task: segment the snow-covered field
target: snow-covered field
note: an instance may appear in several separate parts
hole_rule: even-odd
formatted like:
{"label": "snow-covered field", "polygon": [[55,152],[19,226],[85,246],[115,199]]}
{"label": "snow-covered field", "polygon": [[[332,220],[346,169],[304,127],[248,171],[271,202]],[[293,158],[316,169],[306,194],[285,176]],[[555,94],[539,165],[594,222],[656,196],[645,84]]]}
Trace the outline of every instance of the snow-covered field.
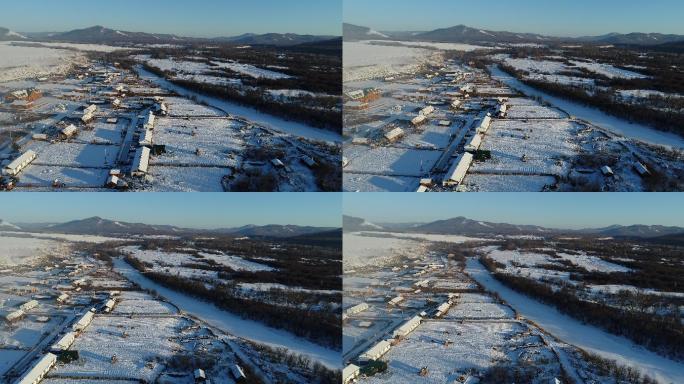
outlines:
{"label": "snow-covered field", "polygon": [[614,78],[629,79],[638,79],[647,78],[647,76],[641,74],[633,71],[626,70],[602,63],[590,62],[586,62],[574,60],[569,61],[576,66],[581,67],[587,69],[592,72],[605,76],[612,79]]}
{"label": "snow-covered field", "polygon": [[466,51],[466,52],[483,49],[484,50],[492,48],[487,47],[468,44],[454,43],[424,42],[416,41],[412,41],[376,40],[369,41],[378,44],[396,44],[404,46],[413,47],[419,47],[432,48],[442,50]]}
{"label": "snow-covered field", "polygon": [[546,331],[566,342],[609,359],[616,360],[619,364],[633,367],[663,383],[677,383],[684,382],[684,364],[670,360],[635,344],[625,338],[613,335],[562,314],[552,307],[542,304],[527,296],[518,293],[508,288],[493,278],[481,263],[475,259],[469,259],[467,263],[466,272],[487,289],[498,294],[521,315],[533,321]]}
{"label": "snow-covered field", "polygon": [[365,234],[375,235],[379,236],[388,235],[395,237],[403,238],[413,240],[419,240],[417,241],[426,240],[432,242],[443,242],[459,244],[468,241],[477,241],[482,239],[478,238],[456,235],[427,234],[419,233],[406,233],[392,232],[388,233],[380,232],[362,232]]}
{"label": "snow-covered field", "polygon": [[345,155],[349,160],[349,165],[345,168],[345,172],[377,173],[377,174],[401,176],[412,176],[417,177],[424,176],[434,165],[442,154],[442,151],[432,150],[423,150],[388,147],[377,147],[373,148],[365,146],[354,146],[345,148]]}
{"label": "snow-covered field", "polygon": [[0,42],[0,82],[57,74],[65,73],[70,68],[73,63],[81,63],[85,62],[85,58],[79,53],[71,51],[41,47],[14,46],[12,42]]}
{"label": "snow-covered field", "polygon": [[[117,238],[92,235],[75,235],[55,233],[47,233],[30,233],[29,235],[34,238],[39,239],[46,239],[63,240],[73,242],[103,243],[110,241],[126,241],[126,239]],[[27,233],[21,232],[15,232],[3,231],[5,232],[0,232],[0,234],[7,235],[16,234],[27,235]]]}
{"label": "snow-covered field", "polygon": [[425,49],[402,46],[392,46],[388,45],[372,44],[368,41],[361,42],[344,42],[343,45],[344,54],[343,59],[343,80],[344,82],[389,76],[394,74],[412,72],[418,69],[421,65],[427,61],[431,54],[431,52]]}
{"label": "snow-covered field", "polygon": [[506,318],[511,319],[514,315],[513,311],[508,307],[501,304],[484,302],[460,302],[450,309],[448,313],[444,317],[444,319],[502,319]]}
{"label": "snow-covered field", "polygon": [[[506,361],[505,344],[515,336],[525,331],[527,327],[513,322],[491,322],[463,323],[443,321],[427,321],[422,324],[409,336],[391,349],[383,359],[388,362],[388,369],[386,373],[376,375],[362,382],[367,383],[413,384],[417,382],[424,383],[453,383],[460,373],[464,373],[469,369],[483,370],[495,365],[497,361]],[[429,375],[422,377],[417,375],[422,367],[428,367]],[[450,340],[453,344],[445,346],[446,340]]]}
{"label": "snow-covered field", "polygon": [[406,240],[394,238],[362,236],[360,233],[344,233],[343,238],[343,261],[345,269],[349,269],[366,266],[379,266],[404,256],[418,256],[415,254],[420,247],[420,243],[412,240]]}
{"label": "snow-covered field", "polygon": [[0,232],[0,266],[7,266],[24,265],[29,264],[51,253],[57,253],[63,248],[62,244],[51,240],[20,237],[14,237],[6,235]]}

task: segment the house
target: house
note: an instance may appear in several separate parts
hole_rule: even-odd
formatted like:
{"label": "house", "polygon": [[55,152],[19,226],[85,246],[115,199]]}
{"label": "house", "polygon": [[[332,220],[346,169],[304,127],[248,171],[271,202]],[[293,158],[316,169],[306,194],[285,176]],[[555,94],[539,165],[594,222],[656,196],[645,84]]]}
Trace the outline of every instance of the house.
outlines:
{"label": "house", "polygon": [[71,124],[64,128],[60,131],[60,138],[63,139],[67,139],[77,134],[77,127],[72,124]]}
{"label": "house", "polygon": [[199,368],[194,371],[194,382],[197,383],[206,383],[207,379],[205,371],[202,369]]}
{"label": "house", "polygon": [[499,118],[505,118],[507,113],[507,104],[505,103],[501,103],[499,106],[498,110],[498,114]]}
{"label": "house", "polygon": [[391,142],[393,142],[403,137],[404,133],[403,129],[397,127],[388,132],[384,135],[387,140]]}
{"label": "house", "polygon": [[364,96],[364,91],[362,90],[353,90],[355,91],[350,91],[345,93],[348,98],[352,100],[359,100],[363,98]]}
{"label": "house", "polygon": [[146,147],[139,147],[136,151],[134,155],[133,163],[131,169],[131,175],[139,177],[145,175],[148,171],[150,152],[150,148]]}
{"label": "house", "polygon": [[42,141],[47,141],[48,139],[48,138],[47,134],[33,134],[32,137],[33,140]]}
{"label": "house", "polygon": [[434,112],[435,110],[434,106],[428,106],[420,110],[419,114],[424,116],[428,116]]}
{"label": "house", "polygon": [[116,175],[109,175],[105,184],[106,187],[109,188],[115,188],[117,187],[120,180],[118,176]]}
{"label": "house", "polygon": [[153,111],[149,111],[145,118],[143,122],[143,127],[147,130],[152,130],[154,129],[155,119],[155,115],[151,112]]}
{"label": "house", "polygon": [[90,310],[83,315],[72,327],[72,331],[79,332],[85,330],[92,321],[92,320],[94,316],[94,311]]}
{"label": "house", "polygon": [[342,167],[345,168],[349,163],[349,159],[343,156],[342,159]]}
{"label": "house", "polygon": [[489,128],[491,124],[491,117],[489,114],[483,118],[480,123],[477,129],[476,128],[477,133],[486,133]]}
{"label": "house", "polygon": [[612,168],[607,165],[604,166],[600,168],[602,169],[600,169],[604,176],[608,176],[607,177],[615,175],[612,169]]}
{"label": "house", "polygon": [[13,91],[9,93],[4,97],[7,102],[17,101],[18,100],[25,101],[30,103],[42,97],[42,93],[40,90],[33,88],[28,88],[30,89],[25,89]]}
{"label": "house", "polygon": [[231,367],[231,372],[236,382],[239,382],[246,379],[247,378],[245,374],[243,369],[237,364],[233,364]]}
{"label": "house", "polygon": [[8,323],[12,323],[22,318],[25,314],[24,310],[19,309],[8,313],[4,315],[4,320]]}
{"label": "house", "polygon": [[443,186],[454,186],[460,184],[465,176],[472,163],[473,159],[473,155],[467,152],[462,154],[456,159],[444,178],[442,182]]}
{"label": "house", "polygon": [[422,320],[421,316],[415,316],[407,321],[398,328],[394,330],[393,335],[394,338],[401,338],[405,337],[409,334],[419,326]]}
{"label": "house", "polygon": [[368,309],[369,309],[369,305],[366,303],[361,303],[346,309],[345,314],[349,316],[355,314],[362,312]]}
{"label": "house", "polygon": [[354,137],[352,140],[352,144],[357,145],[368,145],[370,144],[370,140],[368,138],[362,137]]}
{"label": "house", "polygon": [[20,304],[20,309],[26,312],[39,306],[39,302],[36,300],[31,300],[27,302],[21,305]]}
{"label": "house", "polygon": [[465,151],[470,152],[474,152],[478,150],[481,144],[482,138],[483,137],[479,134],[475,134],[468,143],[464,146]]}
{"label": "house", "polygon": [[419,114],[418,116],[414,117],[411,121],[412,125],[417,126],[418,126],[426,122],[427,121],[427,117],[425,115]]}
{"label": "house", "polygon": [[36,153],[32,150],[28,150],[3,168],[3,172],[5,175],[14,176],[18,175],[24,168],[34,161],[36,157]]}
{"label": "house", "polygon": [[112,101],[112,106],[116,108],[120,107],[122,102],[121,99],[117,98],[114,98]]}
{"label": "house", "polygon": [[435,317],[440,317],[447,313],[451,305],[451,304],[448,300],[447,302],[440,304],[437,309],[435,315]]}
{"label": "house", "polygon": [[421,193],[428,192],[429,188],[428,187],[424,185],[420,185],[416,191],[416,192]]}
{"label": "house", "polygon": [[51,352],[56,353],[67,350],[71,347],[76,338],[76,332],[68,332],[57,342],[51,346]]}
{"label": "house", "polygon": [[110,299],[105,303],[104,310],[105,313],[110,313],[114,308],[116,304],[116,300],[114,299]]}
{"label": "house", "polygon": [[355,100],[353,101],[349,101],[344,104],[344,109],[349,110],[363,110],[368,108],[370,104],[360,101]]}
{"label": "house", "polygon": [[634,165],[634,167],[637,172],[642,177],[650,175],[650,172],[647,167],[640,162],[636,162]]}
{"label": "house", "polygon": [[153,144],[153,131],[150,129],[146,128],[142,133],[140,136],[139,141],[139,145],[142,147],[151,147]]}
{"label": "house", "polygon": [[343,370],[343,384],[347,384],[351,382],[353,380],[359,377],[360,373],[360,367],[357,366],[353,364],[348,364]]}
{"label": "house", "polygon": [[284,168],[285,166],[283,162],[279,159],[276,158],[272,159],[271,160],[271,164],[276,168]]}
{"label": "house", "polygon": [[36,384],[40,383],[43,378],[56,363],[57,361],[57,355],[50,353],[48,353],[42,357],[33,365],[29,371],[28,371],[15,382],[15,384]]}
{"label": "house", "polygon": [[440,120],[438,123],[439,126],[447,127],[451,126],[451,121],[447,120]]}
{"label": "house", "polygon": [[373,360],[377,360],[381,357],[391,349],[391,345],[387,340],[383,340],[378,343],[359,356],[359,361],[364,362],[369,362]]}
{"label": "house", "polygon": [[59,304],[64,303],[69,299],[69,295],[65,293],[61,294],[56,300]]}
{"label": "house", "polygon": [[405,299],[401,296],[396,296],[398,297],[395,297],[388,302],[389,305],[394,306],[398,305],[398,304],[404,300]]}

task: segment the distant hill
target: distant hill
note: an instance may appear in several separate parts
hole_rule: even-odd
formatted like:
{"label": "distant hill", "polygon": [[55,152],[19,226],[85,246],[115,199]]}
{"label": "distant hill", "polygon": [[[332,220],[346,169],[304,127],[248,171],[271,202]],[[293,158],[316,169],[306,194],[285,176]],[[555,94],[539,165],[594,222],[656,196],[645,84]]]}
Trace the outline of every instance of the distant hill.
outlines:
{"label": "distant hill", "polygon": [[367,221],[364,219],[351,216],[343,215],[343,228],[345,232],[371,231],[385,230],[382,226],[377,225]]}
{"label": "distant hill", "polygon": [[160,234],[169,234],[176,233],[189,232],[192,230],[181,229],[173,226],[157,225],[153,225],[138,223],[129,223],[105,219],[98,217],[85,218],[87,219],[70,221],[65,223],[53,224],[42,229],[42,231],[49,232],[76,234],[103,235],[124,234],[139,234],[143,235]]}
{"label": "distant hill", "polygon": [[82,29],[77,29],[66,32],[55,33],[42,37],[49,40],[69,42],[82,43],[142,43],[169,43],[187,41],[192,40],[169,34],[154,34],[142,32],[134,32],[114,30],[99,25]]}
{"label": "distant hill", "polygon": [[344,23],[343,30],[345,41],[353,41],[375,39],[379,40],[386,39],[393,39],[409,41],[425,41],[455,43],[479,44],[486,43],[490,44],[499,43],[538,43],[542,44],[565,43],[582,43],[596,45],[632,45],[653,46],[684,41],[684,35],[653,33],[641,33],[637,32],[624,34],[612,33],[598,36],[570,37],[557,37],[531,33],[522,33],[503,31],[496,31],[477,28],[464,25],[459,25],[422,32],[401,31],[379,33],[367,27]]}
{"label": "distant hill", "polygon": [[301,244],[321,246],[342,249],[342,228],[338,228],[333,230],[313,233],[296,236],[285,239],[288,242]]}
{"label": "distant hill", "polygon": [[541,43],[551,41],[552,38],[541,35],[529,33],[517,33],[502,31],[493,31],[473,28],[463,25],[458,25],[453,27],[437,29],[432,31],[414,34],[412,40],[425,41],[451,42],[454,43],[480,43],[484,42],[495,43],[530,43],[528,42]]}
{"label": "distant hill", "polygon": [[264,45],[287,46],[293,46],[302,44],[319,42],[334,39],[334,36],[303,35],[288,33],[278,33],[256,34],[250,33],[232,37],[224,37],[212,39],[217,41],[228,42],[233,44],[252,45]]}
{"label": "distant hill", "polygon": [[409,230],[411,232],[419,232],[439,234],[493,234],[512,235],[535,234],[548,234],[553,231],[539,226],[527,225],[518,225],[502,223],[496,223],[472,220],[464,217],[457,217],[445,220],[440,220],[414,227]]}
{"label": "distant hill", "polygon": [[0,219],[0,230],[20,230],[22,229],[18,226],[4,220]]}
{"label": "distant hill", "polygon": [[343,37],[345,41],[371,40],[374,39],[386,39],[390,38],[389,36],[380,32],[374,30],[370,28],[347,23],[343,23]]}
{"label": "distant hill", "polygon": [[8,28],[0,27],[0,41],[22,40],[28,39],[27,38],[27,37],[23,35],[16,32],[12,31]]}
{"label": "distant hill", "polygon": [[465,217],[458,217],[421,224],[409,223],[395,223],[388,225],[378,226],[356,217],[344,216],[344,231],[393,231],[409,233],[420,233],[466,235],[534,235],[543,236],[567,234],[586,235],[600,237],[633,238],[655,238],[667,236],[678,236],[684,233],[684,228],[673,226],[647,225],[632,225],[626,226],[616,225],[605,227],[576,230],[548,228],[534,225],[521,225],[473,220]]}
{"label": "distant hill", "polygon": [[224,229],[220,230],[220,232],[237,236],[258,237],[287,238],[308,235],[334,230],[334,228],[288,225],[265,225],[261,226],[253,225],[248,225],[243,227]]}

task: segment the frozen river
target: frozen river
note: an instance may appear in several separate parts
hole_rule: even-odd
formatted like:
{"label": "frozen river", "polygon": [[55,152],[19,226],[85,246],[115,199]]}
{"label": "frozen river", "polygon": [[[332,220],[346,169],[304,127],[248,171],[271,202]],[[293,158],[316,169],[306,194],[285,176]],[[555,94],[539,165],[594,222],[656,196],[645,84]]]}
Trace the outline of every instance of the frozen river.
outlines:
{"label": "frozen river", "polygon": [[625,338],[613,335],[593,326],[585,324],[561,313],[552,307],[538,302],[530,297],[518,293],[508,288],[494,278],[477,259],[471,258],[467,261],[466,272],[488,290],[498,294],[524,317],[533,321],[545,330],[559,339],[585,350],[616,361],[623,365],[628,365],[639,369],[642,373],[646,374],[662,383],[684,383],[684,364],[671,360],[649,351]]}
{"label": "frozen river", "polygon": [[642,124],[631,123],[616,117],[607,114],[595,108],[588,107],[562,98],[553,96],[524,84],[514,77],[501,70],[498,66],[494,65],[489,67],[492,77],[523,93],[528,96],[532,96],[539,97],[572,115],[576,117],[590,122],[595,125],[607,130],[626,137],[635,139],[652,144],[656,144],[679,149],[684,149],[684,138],[672,133],[660,131]]}
{"label": "frozen river", "polygon": [[341,361],[340,352],[329,349],[302,339],[282,330],[269,327],[258,322],[246,319],[221,309],[212,304],[164,287],[147,278],[127,263],[121,259],[114,259],[115,270],[129,280],[136,283],[144,289],[151,289],[183,311],[201,319],[212,326],[234,335],[279,348],[286,348],[291,352],[307,356],[314,361],[318,361],[328,367],[337,369],[341,367]]}

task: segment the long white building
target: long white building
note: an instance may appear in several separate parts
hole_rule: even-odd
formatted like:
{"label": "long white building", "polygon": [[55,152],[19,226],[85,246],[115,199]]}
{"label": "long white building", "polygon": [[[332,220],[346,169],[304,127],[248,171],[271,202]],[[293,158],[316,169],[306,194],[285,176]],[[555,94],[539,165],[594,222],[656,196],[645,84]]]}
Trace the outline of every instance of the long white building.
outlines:
{"label": "long white building", "polygon": [[360,367],[357,366],[353,364],[348,364],[350,365],[345,366],[343,370],[343,383],[346,384],[359,377],[360,373]]}
{"label": "long white building", "polygon": [[136,151],[134,156],[133,163],[131,169],[131,174],[134,176],[144,176],[148,171],[150,152],[150,148],[146,147],[139,147]]}
{"label": "long white building", "polygon": [[396,329],[393,333],[393,337],[397,338],[400,337],[405,337],[418,327],[421,323],[422,319],[420,316],[415,316],[406,322]]}
{"label": "long white building", "polygon": [[469,142],[465,145],[464,149],[469,152],[474,152],[478,150],[481,145],[482,140],[482,136],[479,134],[475,134]]}
{"label": "long white building", "polygon": [[94,312],[88,311],[80,318],[78,322],[73,325],[72,329],[75,331],[79,332],[85,330],[92,321],[94,316]]}
{"label": "long white building", "polygon": [[373,360],[377,360],[381,357],[391,349],[391,345],[387,340],[383,340],[378,343],[359,356],[359,360],[362,362],[367,362]]}
{"label": "long white building", "polygon": [[22,377],[15,381],[15,384],[38,384],[55,364],[56,364],[57,360],[57,356],[51,353],[48,353],[36,362],[29,371],[25,373]]}
{"label": "long white building", "polygon": [[451,167],[448,171],[442,183],[444,187],[445,186],[454,186],[460,184],[465,176],[472,163],[473,159],[473,155],[467,152],[462,154],[456,159]]}
{"label": "long white building", "polygon": [[34,161],[36,157],[36,153],[32,150],[28,150],[18,157],[11,162],[3,168],[3,172],[5,175],[14,176],[18,175],[24,168]]}

